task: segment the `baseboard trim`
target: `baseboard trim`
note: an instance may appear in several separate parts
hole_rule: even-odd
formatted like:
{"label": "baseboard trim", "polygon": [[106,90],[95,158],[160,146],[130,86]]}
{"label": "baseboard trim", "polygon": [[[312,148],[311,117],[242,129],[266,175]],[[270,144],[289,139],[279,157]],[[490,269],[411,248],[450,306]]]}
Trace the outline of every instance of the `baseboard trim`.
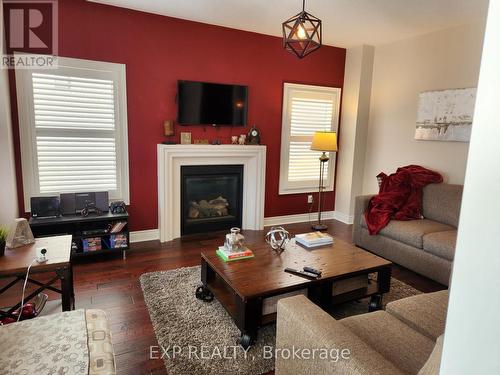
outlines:
{"label": "baseboard trim", "polygon": [[346,224],[353,224],[354,220],[354,215],[351,215],[337,211],[334,211],[334,213],[333,218]]}
{"label": "baseboard trim", "polygon": [[[288,224],[306,222],[310,221],[313,222],[317,220],[317,212],[310,213],[312,214],[307,213],[270,217],[264,218],[264,226],[284,225]],[[159,229],[149,229],[151,230],[134,231],[130,232],[130,242],[133,243],[148,241],[159,240]],[[328,220],[333,219],[340,221],[347,224],[353,224],[353,216],[336,211],[327,211],[322,213],[322,219]]]}
{"label": "baseboard trim", "polygon": [[149,229],[151,230],[134,231],[130,232],[130,242],[133,243],[146,241],[159,240],[159,230],[157,229]]}
{"label": "baseboard trim", "polygon": [[[289,215],[270,217],[264,218],[264,226],[268,226],[281,225],[296,223],[307,222],[309,221],[313,222],[317,220],[317,212],[313,212],[310,214],[308,213]],[[334,211],[327,211],[322,213],[322,219],[328,220],[334,218]]]}

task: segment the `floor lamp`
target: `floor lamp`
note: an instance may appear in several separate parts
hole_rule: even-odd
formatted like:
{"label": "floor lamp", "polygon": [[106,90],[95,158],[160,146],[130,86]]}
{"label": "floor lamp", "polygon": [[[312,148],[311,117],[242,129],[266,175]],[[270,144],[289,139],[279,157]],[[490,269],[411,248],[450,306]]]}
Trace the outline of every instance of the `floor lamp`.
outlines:
{"label": "floor lamp", "polygon": [[316,224],[312,225],[312,229],[319,231],[326,230],[328,226],[321,222],[322,208],[322,193],[325,188],[324,185],[324,173],[325,165],[330,159],[326,152],[337,152],[337,137],[336,132],[330,132],[322,131],[315,133],[312,141],[310,149],[316,151],[322,151],[322,154],[319,159],[320,163],[319,193],[318,196],[318,221]]}

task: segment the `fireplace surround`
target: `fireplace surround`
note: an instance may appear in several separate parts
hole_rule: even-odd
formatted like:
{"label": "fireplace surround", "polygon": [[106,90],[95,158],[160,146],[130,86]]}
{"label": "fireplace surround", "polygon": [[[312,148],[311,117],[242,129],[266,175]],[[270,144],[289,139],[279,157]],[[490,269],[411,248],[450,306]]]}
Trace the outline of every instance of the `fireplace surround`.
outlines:
{"label": "fireplace surround", "polygon": [[266,146],[259,145],[168,145],[159,144],[157,148],[158,158],[158,196],[159,228],[161,242],[169,241],[181,236],[181,166],[233,165],[243,165],[243,181],[241,225],[242,229],[257,230],[262,230],[264,225],[264,214],[266,159]]}

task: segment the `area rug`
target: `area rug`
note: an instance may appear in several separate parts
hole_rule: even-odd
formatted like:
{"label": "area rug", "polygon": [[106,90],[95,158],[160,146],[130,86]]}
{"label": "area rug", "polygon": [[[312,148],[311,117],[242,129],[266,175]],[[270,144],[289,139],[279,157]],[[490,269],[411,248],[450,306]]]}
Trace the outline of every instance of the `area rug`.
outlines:
{"label": "area rug", "polygon": [[[274,369],[274,359],[269,355],[275,343],[275,324],[267,325],[259,330],[256,343],[245,352],[237,343],[240,333],[231,318],[219,302],[215,300],[209,304],[195,299],[195,289],[200,283],[200,267],[196,266],[161,272],[143,274],[140,278],[141,285],[159,346],[151,348],[150,353],[153,358],[164,361],[168,375],[212,374],[223,375],[229,374],[254,375],[264,374]],[[336,306],[331,315],[338,319],[367,312],[369,299],[351,302]],[[384,303],[421,293],[405,283],[391,278],[391,292],[384,296]]]}

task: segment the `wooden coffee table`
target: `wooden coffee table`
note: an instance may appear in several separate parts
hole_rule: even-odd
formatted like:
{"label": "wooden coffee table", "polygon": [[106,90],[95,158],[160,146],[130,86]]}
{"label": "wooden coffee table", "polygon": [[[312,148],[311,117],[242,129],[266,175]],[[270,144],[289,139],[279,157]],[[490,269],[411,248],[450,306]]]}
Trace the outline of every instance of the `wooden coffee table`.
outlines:
{"label": "wooden coffee table", "polygon": [[[391,269],[392,263],[382,258],[336,238],[334,244],[320,249],[309,250],[293,244],[284,252],[277,254],[265,243],[254,246],[247,244],[253,251],[256,257],[226,263],[217,256],[214,249],[201,250],[201,270],[202,292],[214,296],[226,309],[241,332],[240,344],[246,348],[253,342],[260,326],[275,321],[276,314],[262,315],[262,305],[264,298],[270,297],[307,288],[308,298],[324,309],[330,307],[332,300],[332,289],[335,282],[370,273],[378,273],[377,282],[369,284],[363,291],[362,295],[357,294],[350,299],[356,299],[371,296],[370,310],[380,309],[382,305],[382,295],[390,290]],[[306,265],[322,271],[322,277],[317,280],[312,280],[284,272],[285,267],[301,269]]]}

